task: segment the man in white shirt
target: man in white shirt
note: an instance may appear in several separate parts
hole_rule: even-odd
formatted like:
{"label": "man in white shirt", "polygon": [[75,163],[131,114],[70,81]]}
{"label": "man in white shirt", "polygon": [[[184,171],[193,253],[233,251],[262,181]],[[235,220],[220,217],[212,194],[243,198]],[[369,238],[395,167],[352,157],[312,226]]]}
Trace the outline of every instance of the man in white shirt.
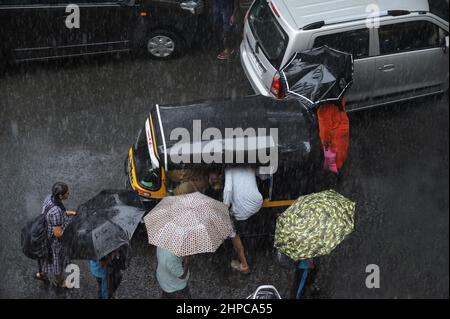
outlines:
{"label": "man in white shirt", "polygon": [[236,168],[226,168],[225,173],[224,198],[223,202],[228,206],[232,205],[230,211],[237,221],[242,221],[246,220],[259,211],[263,202],[263,198],[257,187],[256,176],[255,170],[251,168],[244,168],[238,167]]}
{"label": "man in white shirt", "polygon": [[243,273],[249,273],[250,269],[246,258],[243,245],[239,235],[236,233],[242,223],[258,212],[261,208],[263,201],[263,197],[259,191],[257,186],[255,170],[251,168],[237,167],[239,168],[227,168],[225,171],[225,182],[223,196],[223,201],[227,206],[231,205],[230,212],[232,219],[235,219],[234,224],[234,231],[231,237],[233,245],[240,261],[233,260],[231,264],[233,268],[242,272]]}

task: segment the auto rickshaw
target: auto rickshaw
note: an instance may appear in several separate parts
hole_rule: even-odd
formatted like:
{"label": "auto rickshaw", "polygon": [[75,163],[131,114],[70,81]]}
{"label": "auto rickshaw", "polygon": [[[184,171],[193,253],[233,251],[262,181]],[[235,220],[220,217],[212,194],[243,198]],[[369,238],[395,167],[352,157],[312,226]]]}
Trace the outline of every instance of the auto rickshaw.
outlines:
{"label": "auto rickshaw", "polygon": [[213,169],[223,170],[227,167],[240,166],[250,166],[256,169],[259,189],[264,199],[263,208],[284,207],[291,205],[300,195],[311,192],[311,185],[314,181],[315,173],[323,168],[323,160],[316,116],[313,109],[314,105],[299,99],[278,100],[262,96],[250,96],[238,98],[207,100],[190,103],[160,106],[156,105],[152,108],[145,123],[134,144],[130,147],[125,166],[128,183],[149,209],[162,198],[173,193],[174,186],[169,177],[171,173],[184,170],[203,172]]}
{"label": "auto rickshaw", "polygon": [[263,247],[264,238],[273,238],[276,218],[300,196],[335,187],[336,175],[329,172],[329,158],[324,162],[324,144],[319,133],[320,111],[323,104],[342,104],[346,91],[353,83],[353,59],[351,55],[325,46],[296,54],[280,73],[279,89],[283,91],[284,100],[261,96],[252,96],[229,99],[207,100],[189,103],[160,106],[156,105],[152,108],[136,141],[130,148],[125,164],[128,185],[135,191],[147,209],[151,209],[161,198],[172,194],[176,195],[178,178],[188,172],[199,178],[212,170],[222,170],[234,166],[251,166],[256,169],[258,188],[264,199],[261,211],[248,219],[249,229],[241,232],[239,236],[257,239],[254,243]]}

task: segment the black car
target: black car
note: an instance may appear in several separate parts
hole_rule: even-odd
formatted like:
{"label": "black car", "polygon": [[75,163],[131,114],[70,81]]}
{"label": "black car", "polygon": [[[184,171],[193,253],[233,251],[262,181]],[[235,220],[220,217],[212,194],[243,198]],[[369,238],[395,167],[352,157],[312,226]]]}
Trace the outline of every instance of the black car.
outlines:
{"label": "black car", "polygon": [[203,10],[203,0],[64,0],[0,0],[0,21],[1,25],[0,42],[0,54],[2,58],[1,62],[16,62],[117,52],[140,51],[153,58],[160,59],[166,59],[181,54],[192,42],[196,32],[199,18]]}

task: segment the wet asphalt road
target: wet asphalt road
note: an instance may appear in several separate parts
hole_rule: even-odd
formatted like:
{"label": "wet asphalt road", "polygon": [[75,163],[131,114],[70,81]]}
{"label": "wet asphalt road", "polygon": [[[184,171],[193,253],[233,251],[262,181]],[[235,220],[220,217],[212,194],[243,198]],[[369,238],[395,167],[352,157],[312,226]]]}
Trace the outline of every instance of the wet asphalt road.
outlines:
{"label": "wet asphalt road", "polygon": [[[245,95],[252,92],[237,59],[229,63],[219,63],[215,58],[217,51],[207,47],[194,49],[181,59],[164,62],[143,59],[104,57],[62,62],[41,63],[12,68],[6,76],[0,77],[0,234],[0,298],[96,298],[96,282],[89,274],[86,262],[77,262],[81,268],[81,288],[59,294],[32,279],[36,264],[24,256],[20,249],[20,230],[25,220],[39,213],[42,201],[56,180],[66,181],[71,186],[71,197],[66,206],[73,209],[103,189],[122,188],[124,184],[123,162],[128,150],[152,105],[206,98]],[[449,167],[449,125],[448,98],[391,106],[351,115],[351,147],[346,169],[337,190],[357,202],[356,230],[332,255],[321,258],[318,279],[321,289],[318,298],[449,298]],[[253,252],[253,273],[246,277],[231,273],[226,253],[198,256],[192,262],[191,292],[194,298],[245,298],[261,284],[274,284],[284,298],[288,297],[292,280],[292,271],[284,270],[274,263],[270,250],[261,248]],[[134,252],[132,262],[117,293],[119,298],[159,298],[160,292],[155,277],[155,250],[148,245],[141,228],[133,241]],[[381,272],[381,289],[371,289],[365,287],[366,269],[367,264],[378,264]]]}

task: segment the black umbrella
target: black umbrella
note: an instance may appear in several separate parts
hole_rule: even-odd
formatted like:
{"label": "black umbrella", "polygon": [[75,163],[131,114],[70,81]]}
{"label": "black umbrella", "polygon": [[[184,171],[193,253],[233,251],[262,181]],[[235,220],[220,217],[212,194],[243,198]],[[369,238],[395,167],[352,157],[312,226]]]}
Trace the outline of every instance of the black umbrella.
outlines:
{"label": "black umbrella", "polygon": [[290,61],[281,71],[281,75],[286,88],[286,92],[290,93],[298,97],[305,99],[311,103],[321,104],[319,103],[338,101],[353,82],[353,59],[351,54],[345,53],[325,46],[296,53]]}
{"label": "black umbrella", "polygon": [[93,259],[98,260],[124,245],[128,246],[131,239],[135,231],[145,212],[137,202],[133,202],[125,201],[129,204],[136,204],[136,206],[126,205],[123,200],[129,198],[133,195],[126,192],[104,191],[77,208],[78,213],[73,220],[65,230],[62,239],[62,243],[68,250],[69,255],[71,259]]}

